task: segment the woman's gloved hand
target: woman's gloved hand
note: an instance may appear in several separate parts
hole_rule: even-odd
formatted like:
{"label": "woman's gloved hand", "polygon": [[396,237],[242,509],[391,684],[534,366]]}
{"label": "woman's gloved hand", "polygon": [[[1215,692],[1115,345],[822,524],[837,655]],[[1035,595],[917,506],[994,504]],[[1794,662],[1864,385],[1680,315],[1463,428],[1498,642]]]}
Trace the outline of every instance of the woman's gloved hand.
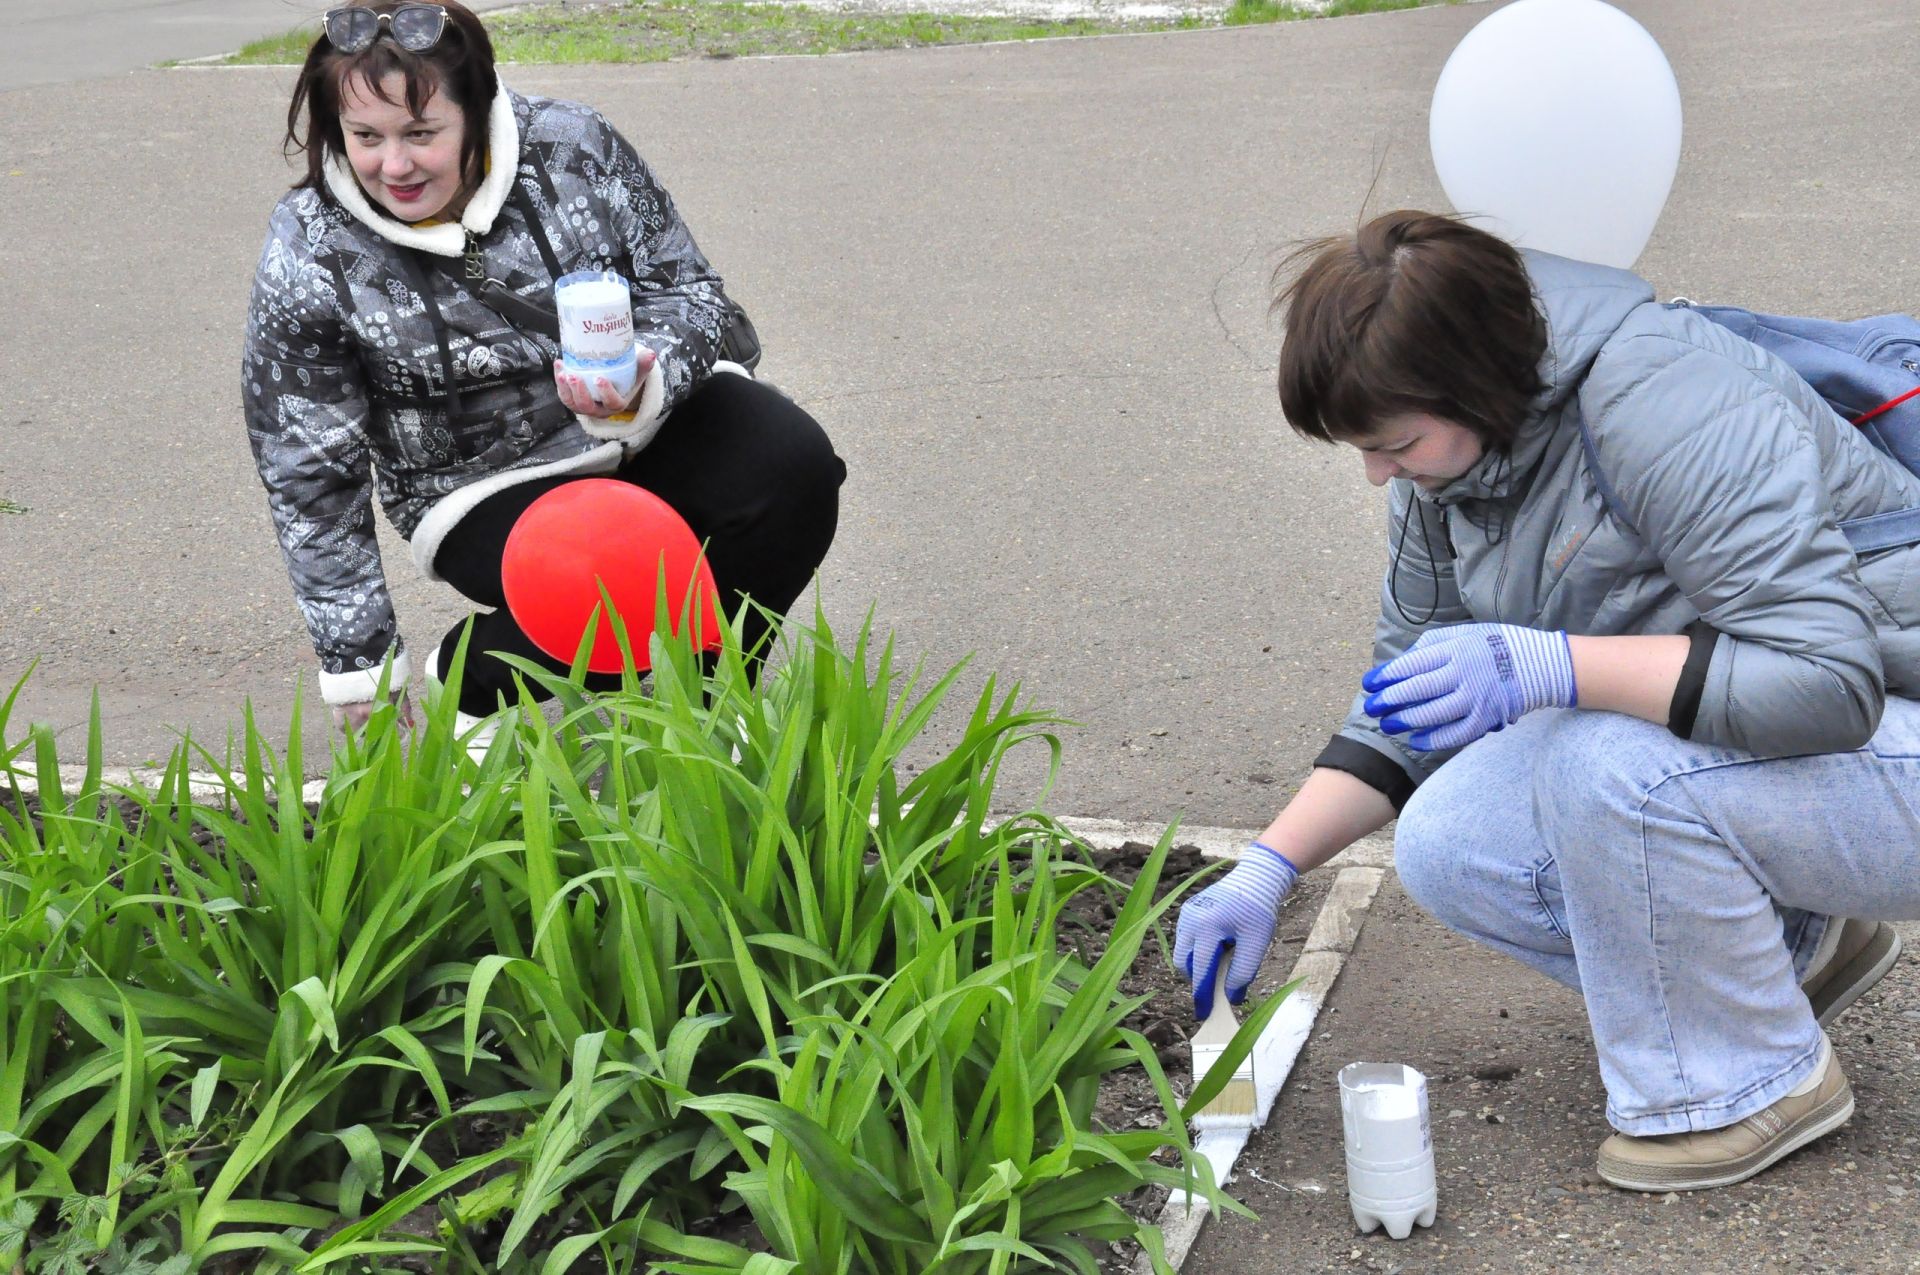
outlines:
{"label": "woman's gloved hand", "polygon": [[1229,1002],[1242,1003],[1271,943],[1280,905],[1297,880],[1298,870],[1283,854],[1255,841],[1228,874],[1187,901],[1178,912],[1174,964],[1193,982],[1196,1019],[1204,1019],[1213,1007],[1215,979],[1226,947],[1231,946],[1234,952],[1226,973]]}
{"label": "woman's gloved hand", "polygon": [[1381,719],[1381,729],[1390,734],[1410,733],[1408,745],[1419,752],[1460,748],[1538,708],[1577,706],[1577,691],[1567,633],[1488,623],[1470,623],[1429,630],[1404,654],[1372,669],[1362,679],[1366,713]]}

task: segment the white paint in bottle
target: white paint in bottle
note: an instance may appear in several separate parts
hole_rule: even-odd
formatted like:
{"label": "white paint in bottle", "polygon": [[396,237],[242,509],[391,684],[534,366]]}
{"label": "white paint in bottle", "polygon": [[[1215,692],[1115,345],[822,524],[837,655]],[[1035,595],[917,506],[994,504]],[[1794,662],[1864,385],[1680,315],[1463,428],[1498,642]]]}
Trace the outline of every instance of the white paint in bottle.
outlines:
{"label": "white paint in bottle", "polygon": [[612,271],[575,271],[555,281],[555,304],[558,312],[563,361],[567,368],[586,377],[590,392],[599,376],[608,379],[623,402],[631,397],[639,381],[629,286],[623,277]]}
{"label": "white paint in bottle", "polygon": [[1350,1204],[1356,1224],[1364,1234],[1384,1226],[1391,1238],[1406,1239],[1415,1225],[1432,1226],[1436,1212],[1436,1187],[1426,1082],[1421,1072],[1398,1064],[1353,1063],[1341,1069],[1338,1075]]}

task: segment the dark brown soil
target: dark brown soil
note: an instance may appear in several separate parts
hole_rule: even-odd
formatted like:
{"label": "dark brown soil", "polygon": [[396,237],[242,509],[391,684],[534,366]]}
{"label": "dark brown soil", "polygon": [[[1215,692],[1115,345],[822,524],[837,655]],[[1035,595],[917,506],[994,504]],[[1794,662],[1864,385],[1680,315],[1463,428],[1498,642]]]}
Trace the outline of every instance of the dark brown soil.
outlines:
{"label": "dark brown soil", "polygon": [[[1148,943],[1119,987],[1126,996],[1151,995],[1152,999],[1131,1015],[1126,1024],[1154,1043],[1160,1063],[1184,1096],[1189,1076],[1188,1039],[1195,1024],[1190,985],[1172,966],[1173,917],[1178,913],[1170,910],[1165,919],[1164,945]],[[1142,1067],[1117,1073],[1107,1082],[1095,1118],[1109,1130],[1159,1125],[1159,1104]],[[1107,931],[1114,917],[1114,906],[1095,891],[1085,891],[1070,904],[1062,922],[1062,946],[1073,945],[1086,960],[1096,959],[1105,950]],[[1317,915],[1322,883],[1309,876],[1284,905],[1267,973],[1286,972]],[[1210,862],[1194,847],[1177,847],[1170,853],[1154,895],[1157,900],[1203,869]],[[1103,872],[1129,884],[1135,878],[1150,848],[1131,842],[1115,851],[1098,852],[1094,862]]]}

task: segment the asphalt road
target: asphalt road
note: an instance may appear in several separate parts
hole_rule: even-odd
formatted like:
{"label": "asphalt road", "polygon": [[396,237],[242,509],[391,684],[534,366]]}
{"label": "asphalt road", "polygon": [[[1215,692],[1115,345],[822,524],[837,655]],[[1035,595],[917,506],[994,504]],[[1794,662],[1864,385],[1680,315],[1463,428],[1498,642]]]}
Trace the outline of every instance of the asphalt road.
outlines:
{"label": "asphalt road", "polygon": [[[1277,340],[1266,318],[1269,270],[1288,242],[1352,226],[1377,175],[1372,208],[1443,205],[1426,150],[1426,108],[1439,66],[1485,5],[1257,28],[822,58],[509,69],[510,83],[600,105],[653,161],[767,341],[767,373],[820,416],[851,466],[839,538],[820,583],[829,616],[849,628],[870,608],[907,656],[939,669],[973,652],[972,688],[993,671],[1072,719],[1053,810],[1243,826],[1262,824],[1306,769],[1364,669],[1383,556],[1380,503],[1351,456],[1288,435],[1270,388]],[[244,305],[268,210],[290,178],[277,153],[289,74],[272,69],[151,71],[0,94],[1,498],[28,511],[0,515],[0,676],[40,661],[15,716],[56,723],[71,753],[98,685],[110,758],[135,762],[164,754],[182,730],[221,742],[249,697],[269,732],[284,731],[295,680],[313,668],[241,429],[237,371]],[[1682,85],[1688,136],[1674,195],[1641,267],[1662,291],[1794,312],[1863,313],[1914,305],[1916,176],[1910,132],[1920,37],[1911,0],[1638,0],[1627,4],[1668,50]],[[397,543],[388,556],[405,632],[423,640],[460,613],[452,592],[419,579]],[[1009,782],[1037,779],[1038,757]]]}

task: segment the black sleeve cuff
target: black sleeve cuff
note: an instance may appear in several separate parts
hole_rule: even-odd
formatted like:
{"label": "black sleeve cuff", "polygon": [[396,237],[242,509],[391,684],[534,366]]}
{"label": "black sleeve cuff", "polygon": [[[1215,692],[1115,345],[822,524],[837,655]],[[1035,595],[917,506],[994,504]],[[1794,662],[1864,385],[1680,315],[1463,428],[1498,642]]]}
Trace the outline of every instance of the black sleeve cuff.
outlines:
{"label": "black sleeve cuff", "polygon": [[1352,775],[1388,798],[1397,814],[1415,791],[1416,783],[1398,764],[1380,752],[1345,736],[1335,735],[1314,761],[1314,767],[1336,770]]}
{"label": "black sleeve cuff", "polygon": [[1700,705],[1709,664],[1720,633],[1703,621],[1695,621],[1682,632],[1691,639],[1690,649],[1670,702],[1668,726],[1672,733],[1682,739],[1691,739]]}

